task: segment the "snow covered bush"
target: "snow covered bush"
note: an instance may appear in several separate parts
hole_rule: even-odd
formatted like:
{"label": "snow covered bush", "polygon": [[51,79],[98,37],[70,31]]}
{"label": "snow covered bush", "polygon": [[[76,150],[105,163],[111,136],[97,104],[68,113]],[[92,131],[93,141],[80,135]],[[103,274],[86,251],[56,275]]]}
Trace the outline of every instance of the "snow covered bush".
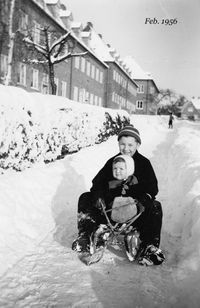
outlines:
{"label": "snow covered bush", "polygon": [[12,168],[16,170],[22,170],[39,161],[48,162],[53,161],[65,155],[79,150],[84,147],[90,146],[105,140],[110,136],[117,133],[120,129],[131,121],[127,112],[120,110],[116,110],[78,103],[70,100],[66,98],[49,95],[44,95],[37,93],[31,93],[19,88],[0,85],[0,97],[1,95],[0,110],[1,117],[0,124],[0,169]]}

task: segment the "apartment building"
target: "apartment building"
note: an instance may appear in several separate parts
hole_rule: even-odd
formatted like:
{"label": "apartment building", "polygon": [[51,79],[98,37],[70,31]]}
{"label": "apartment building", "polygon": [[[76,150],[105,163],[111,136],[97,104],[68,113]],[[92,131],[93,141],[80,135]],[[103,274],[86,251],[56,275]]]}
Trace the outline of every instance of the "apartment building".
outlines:
{"label": "apartment building", "polygon": [[156,98],[159,93],[159,90],[153,78],[150,73],[144,72],[144,71],[135,60],[132,56],[128,56],[124,58],[124,61],[131,72],[131,76],[134,80],[138,86],[137,91],[136,97],[135,112],[137,114],[156,114],[157,110],[156,105]]}
{"label": "apartment building", "polygon": [[[54,65],[55,80],[56,88],[56,95],[63,96],[79,102],[88,103],[101,106],[106,106],[105,95],[105,83],[107,71],[107,65],[103,62],[90,50],[89,50],[81,36],[82,24],[74,22],[71,12],[67,11],[66,7],[60,4],[60,1],[40,0],[16,0],[13,23],[13,33],[16,33],[14,42],[13,55],[11,78],[11,84],[15,86],[19,86],[29,91],[37,91],[46,94],[51,93],[49,77],[47,64],[42,64],[37,60],[42,56],[35,52],[30,51],[23,39],[30,35],[35,44],[42,44],[44,41],[44,33],[43,29],[47,29],[52,43],[70,31],[70,37],[75,42],[73,50],[73,54],[87,54],[83,56],[70,57],[66,60]],[[9,42],[7,38],[4,42],[1,54],[1,80],[3,81],[7,73],[8,61],[8,46]]]}
{"label": "apartment building", "polygon": [[106,90],[106,97],[107,107],[115,109],[122,109],[126,110],[130,113],[134,113],[135,109],[136,96],[137,92],[137,85],[130,75],[131,72],[126,66],[115,49],[113,49],[110,45],[105,43],[101,34],[98,34],[95,30],[92,23],[89,21],[83,31],[90,33],[90,40],[88,41],[88,45],[95,53],[100,59],[108,65],[107,73]]}
{"label": "apartment building", "polygon": [[[88,22],[84,28],[81,22],[75,21],[72,14],[60,0],[16,0],[15,4],[12,24],[13,50],[11,77],[10,84],[21,87],[29,91],[36,91],[45,94],[51,93],[51,79],[49,79],[49,67],[44,57],[39,52],[32,50],[27,41],[27,37],[32,39],[34,43],[41,47],[48,41],[49,48],[57,41],[67,34],[70,42],[66,51],[74,56],[66,58],[64,61],[54,64],[54,81],[56,90],[55,94],[76,101],[89,104],[117,109],[126,109],[129,113],[150,114],[154,113],[153,102],[154,93],[158,93],[158,89],[153,79],[148,76],[141,78],[134,74],[132,69],[109,44],[105,43],[101,34],[96,33],[92,23]],[[10,46],[9,35],[4,35],[4,39],[1,41],[0,50],[1,57],[0,76],[0,82],[4,83],[8,68],[9,44]],[[0,39],[2,36],[2,28],[0,24]],[[9,10],[9,4],[5,9]]]}

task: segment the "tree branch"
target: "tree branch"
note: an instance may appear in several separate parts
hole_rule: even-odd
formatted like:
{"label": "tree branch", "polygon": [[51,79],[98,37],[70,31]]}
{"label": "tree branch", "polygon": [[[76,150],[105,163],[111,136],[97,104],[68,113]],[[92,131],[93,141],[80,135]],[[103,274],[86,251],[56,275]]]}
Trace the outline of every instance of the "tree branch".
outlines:
{"label": "tree branch", "polygon": [[[62,45],[63,46],[66,42],[67,38],[71,32],[69,32],[63,36],[62,39],[58,39],[57,41],[53,43],[49,50],[50,53],[52,53],[53,49],[55,49],[58,45]],[[60,48],[59,46],[59,49],[57,53],[56,52],[56,57],[57,57],[60,51],[59,52]]]}
{"label": "tree branch", "polygon": [[47,59],[47,52],[45,48],[29,39],[29,37],[28,39],[27,37],[22,40],[29,45],[30,45],[36,49],[38,51],[43,54],[43,57],[44,55]]}

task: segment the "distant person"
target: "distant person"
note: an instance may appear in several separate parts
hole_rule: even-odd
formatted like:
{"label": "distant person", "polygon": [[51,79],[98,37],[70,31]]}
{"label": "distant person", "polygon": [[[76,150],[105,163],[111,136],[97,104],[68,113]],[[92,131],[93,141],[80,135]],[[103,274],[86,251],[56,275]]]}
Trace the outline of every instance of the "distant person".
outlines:
{"label": "distant person", "polygon": [[[88,251],[90,243],[91,234],[97,230],[100,224],[106,223],[105,218],[102,214],[98,206],[99,197],[104,200],[107,208],[109,208],[109,204],[113,197],[120,196],[132,197],[138,201],[144,208],[144,210],[140,217],[136,220],[134,225],[140,234],[141,245],[140,245],[142,253],[140,257],[139,264],[146,265],[161,264],[164,260],[163,253],[159,247],[160,243],[160,237],[162,222],[162,208],[160,202],[155,200],[158,190],[157,179],[152,166],[149,160],[138,152],[138,149],[141,143],[140,135],[138,130],[129,124],[120,131],[118,137],[119,153],[113,157],[109,159],[102,169],[98,173],[93,180],[90,192],[85,192],[80,196],[78,204],[78,237],[73,241],[72,249],[79,252]],[[125,175],[117,175],[114,169],[116,165],[118,156],[127,155],[134,160],[135,165],[134,176],[130,182],[125,183],[129,185],[117,185],[111,189],[110,184],[118,183],[113,181],[120,181]],[[126,174],[126,177],[131,175],[133,171],[133,168],[131,174]],[[127,167],[128,160],[126,160],[126,167],[129,171]]]}
{"label": "distant person", "polygon": [[168,128],[171,129],[169,128],[173,128],[173,122],[174,118],[172,114],[172,111],[169,116]]}

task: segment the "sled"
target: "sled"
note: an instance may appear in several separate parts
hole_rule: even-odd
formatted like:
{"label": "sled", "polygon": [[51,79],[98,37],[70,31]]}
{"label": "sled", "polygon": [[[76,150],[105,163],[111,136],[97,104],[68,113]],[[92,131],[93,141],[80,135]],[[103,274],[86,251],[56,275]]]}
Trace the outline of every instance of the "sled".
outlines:
{"label": "sled", "polygon": [[125,246],[126,254],[128,258],[131,262],[135,260],[138,252],[138,248],[140,243],[139,236],[138,232],[132,225],[136,219],[138,219],[144,210],[143,206],[139,207],[139,212],[129,219],[123,223],[118,222],[113,225],[110,220],[107,213],[113,209],[106,211],[105,204],[100,200],[99,200],[103,214],[104,214],[107,222],[107,224],[100,225],[96,232],[91,235],[90,242],[90,248],[89,252],[82,252],[78,253],[79,259],[87,265],[90,265],[99,262],[102,258],[107,247],[117,240],[120,235],[124,235],[126,240],[125,241]]}

